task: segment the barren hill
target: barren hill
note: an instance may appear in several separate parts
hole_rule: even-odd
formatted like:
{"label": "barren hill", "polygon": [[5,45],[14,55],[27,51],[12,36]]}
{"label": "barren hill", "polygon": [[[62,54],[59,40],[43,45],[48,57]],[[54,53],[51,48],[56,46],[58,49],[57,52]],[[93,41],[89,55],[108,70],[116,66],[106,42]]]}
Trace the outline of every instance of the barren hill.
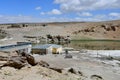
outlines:
{"label": "barren hill", "polygon": [[120,20],[116,20],[114,21],[95,22],[61,22],[45,23],[20,23],[16,26],[18,27],[12,26],[11,28],[11,24],[4,24],[0,25],[1,29],[6,31],[6,32],[14,39],[10,41],[23,41],[26,40],[22,37],[25,36],[40,36],[44,37],[48,34],[53,35],[70,36],[72,40],[82,40],[80,39],[85,40],[85,39],[90,40],[92,39],[97,40],[104,40],[102,39],[109,40],[120,40],[120,35],[119,37],[120,31]]}
{"label": "barren hill", "polygon": [[63,30],[62,32],[64,33],[72,36],[72,39],[78,40],[81,39],[102,39],[115,40],[119,40],[120,38],[119,36],[120,32],[120,20],[117,20],[115,21],[98,22],[74,22],[58,23],[49,24],[52,26],[60,26],[64,29]]}

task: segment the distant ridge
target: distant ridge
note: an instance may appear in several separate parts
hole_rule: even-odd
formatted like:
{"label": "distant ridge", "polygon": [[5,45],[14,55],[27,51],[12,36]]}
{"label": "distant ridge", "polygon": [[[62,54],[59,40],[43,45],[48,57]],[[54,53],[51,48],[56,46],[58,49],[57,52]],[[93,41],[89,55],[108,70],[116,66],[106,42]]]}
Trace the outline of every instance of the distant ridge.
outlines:
{"label": "distant ridge", "polygon": [[96,22],[94,23],[98,22],[96,23],[101,22],[114,22],[118,21],[119,23],[120,20],[110,20],[106,21],[72,21],[60,22],[22,22],[18,23],[20,22],[16,23],[0,23],[0,25],[4,25],[7,24],[5,25],[16,24],[54,24],[57,23],[55,24],[59,23],[63,23],[61,24],[68,23],[83,23],[92,22],[92,23]]}

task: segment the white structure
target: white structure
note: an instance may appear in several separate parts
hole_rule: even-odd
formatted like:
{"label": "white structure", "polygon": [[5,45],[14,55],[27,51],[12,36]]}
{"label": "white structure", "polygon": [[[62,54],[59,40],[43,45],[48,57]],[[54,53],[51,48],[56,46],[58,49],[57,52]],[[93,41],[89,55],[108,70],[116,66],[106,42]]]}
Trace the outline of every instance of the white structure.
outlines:
{"label": "white structure", "polygon": [[31,43],[23,42],[19,42],[15,45],[10,45],[4,46],[0,46],[0,51],[11,52],[17,51],[19,53],[25,52],[26,53],[31,53],[32,44]]}
{"label": "white structure", "polygon": [[46,44],[44,45],[37,45],[32,48],[32,53],[35,54],[33,53],[38,54],[50,54],[48,53],[53,54],[51,53],[55,54],[58,54],[62,52],[62,46],[61,45],[51,44]]}

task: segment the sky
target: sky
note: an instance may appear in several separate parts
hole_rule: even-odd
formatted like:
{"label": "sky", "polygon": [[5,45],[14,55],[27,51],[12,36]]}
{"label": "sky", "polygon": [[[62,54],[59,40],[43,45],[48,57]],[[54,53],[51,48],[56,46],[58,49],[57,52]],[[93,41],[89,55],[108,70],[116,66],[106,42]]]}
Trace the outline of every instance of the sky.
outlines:
{"label": "sky", "polygon": [[77,21],[102,21],[115,20],[119,20],[120,18],[120,0],[1,0],[0,3],[0,23],[10,23],[33,22],[60,22]]}

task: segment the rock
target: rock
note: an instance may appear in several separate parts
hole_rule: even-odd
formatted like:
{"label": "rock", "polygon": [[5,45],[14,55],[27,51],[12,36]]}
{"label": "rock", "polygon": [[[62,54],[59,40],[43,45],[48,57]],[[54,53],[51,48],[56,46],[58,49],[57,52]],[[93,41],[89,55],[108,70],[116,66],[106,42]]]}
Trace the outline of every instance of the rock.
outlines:
{"label": "rock", "polygon": [[75,74],[77,74],[76,70],[72,68],[71,68],[67,70],[69,71],[68,72]]}
{"label": "rock", "polygon": [[2,64],[2,66],[0,68],[7,66],[13,67],[17,69],[21,69],[23,67],[32,65],[30,66],[34,66],[38,64],[43,67],[49,68],[49,64],[46,62],[41,60],[40,62],[36,62],[34,57],[32,55],[28,54],[23,54],[25,55],[17,56],[13,56],[9,58],[11,59],[9,59],[5,57],[6,58],[4,59],[4,57],[1,57],[2,61],[3,60],[7,60],[9,62]]}
{"label": "rock", "polygon": [[115,25],[107,24],[105,25],[101,25],[101,27],[102,27],[107,31],[116,31],[116,27],[118,26]]}
{"label": "rock", "polygon": [[37,63],[43,67],[47,67],[48,69],[49,65],[47,62],[41,60],[41,61]]}
{"label": "rock", "polygon": [[116,27],[115,26],[111,26],[111,29],[114,31],[116,31]]}
{"label": "rock", "polygon": [[0,56],[0,61],[7,61],[8,57]]}
{"label": "rock", "polygon": [[60,73],[62,73],[62,70],[64,69],[56,68],[49,68]]}
{"label": "rock", "polygon": [[26,58],[28,63],[33,66],[37,65],[37,63],[32,55],[26,54],[25,56]]}
{"label": "rock", "polygon": [[91,78],[93,80],[104,80],[101,76],[97,75],[92,75]]}
{"label": "rock", "polygon": [[104,25],[101,25],[101,27],[106,28],[106,25],[102,24]]}
{"label": "rock", "polygon": [[[33,56],[29,54],[24,53],[18,56],[16,56],[8,57],[0,56],[0,60],[3,61],[7,61],[7,62],[1,65],[0,68],[7,66],[13,67],[17,69],[21,69],[23,67],[29,65],[34,66],[38,64],[39,62],[39,66],[40,65],[44,67],[48,67],[49,65],[49,64],[43,61],[37,62],[36,62],[34,57]],[[27,64],[28,65],[26,65],[26,64]]]}
{"label": "rock", "polygon": [[84,76],[82,72],[77,70],[73,68],[70,68],[66,71],[74,74],[76,74],[82,76]]}
{"label": "rock", "polygon": [[82,72],[80,71],[78,71],[78,73],[80,76],[84,76]]}
{"label": "rock", "polygon": [[10,58],[10,60],[8,62],[1,66],[2,67],[8,66],[13,67],[17,69],[20,69],[26,65],[25,62],[26,64],[26,59],[23,57],[14,57]]}
{"label": "rock", "polygon": [[72,58],[72,55],[68,54],[64,56],[66,57],[64,58]]}

